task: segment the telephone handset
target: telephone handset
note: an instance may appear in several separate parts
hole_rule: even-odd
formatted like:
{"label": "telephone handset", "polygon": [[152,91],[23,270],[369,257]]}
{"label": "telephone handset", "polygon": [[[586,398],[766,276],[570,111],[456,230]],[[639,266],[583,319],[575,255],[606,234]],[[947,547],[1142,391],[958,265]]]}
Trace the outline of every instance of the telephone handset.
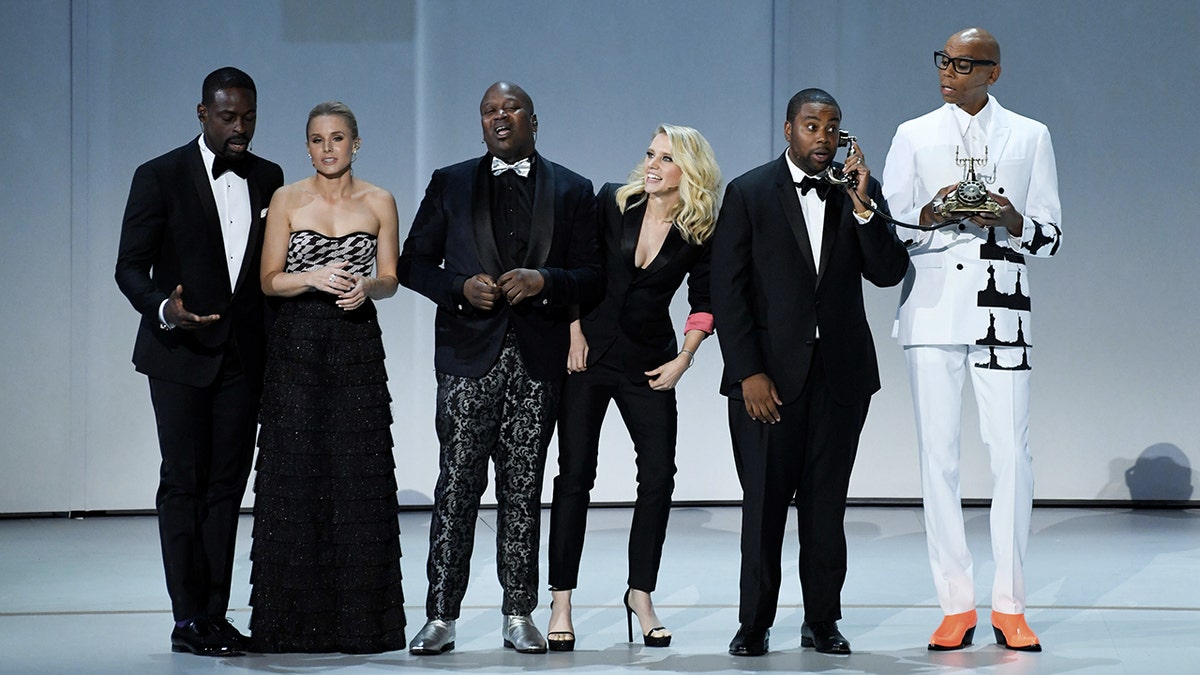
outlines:
{"label": "telephone handset", "polygon": [[[824,172],[824,178],[833,185],[842,186],[846,186],[848,190],[857,189],[857,174],[853,173],[848,175],[839,168],[831,164]],[[855,145],[857,138],[844,130],[839,130],[838,135],[837,147],[849,147],[846,159],[849,160],[855,153]]]}

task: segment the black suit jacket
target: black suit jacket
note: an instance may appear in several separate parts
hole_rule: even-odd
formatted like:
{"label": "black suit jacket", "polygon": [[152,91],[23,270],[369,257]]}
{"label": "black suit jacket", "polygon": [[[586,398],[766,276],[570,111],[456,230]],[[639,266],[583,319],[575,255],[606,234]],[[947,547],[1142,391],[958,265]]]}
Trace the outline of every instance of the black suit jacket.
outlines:
{"label": "black suit jacket", "polygon": [[[265,210],[275,190],[283,184],[283,173],[279,165],[249,154],[250,173],[247,178],[251,211],[251,224],[244,260],[235,288],[230,288],[221,224],[196,138],[187,144],[141,165],[134,174],[122,225],[115,276],[118,286],[141,316],[132,359],[138,371],[153,377],[194,386],[205,386],[215,381],[228,340],[235,339],[245,370],[257,387],[261,383],[265,352],[265,303],[259,280]],[[182,283],[184,307],[198,315],[219,314],[220,320],[199,330],[165,330],[160,327],[159,306]]]}
{"label": "black suit jacket", "polygon": [[[820,269],[816,269],[802,211],[784,155],[747,173],[729,183],[714,238],[711,283],[717,333],[725,364],[721,392],[740,400],[742,379],[763,371],[772,379],[784,404],[801,396],[811,362],[816,331],[820,329],[822,361],[835,401],[849,403],[868,397],[879,389],[877,359],[863,304],[862,278],[882,287],[897,285],[904,277],[909,261],[904,247],[884,220],[877,216],[861,226],[853,216],[851,200],[839,189],[831,190],[827,199]],[[869,193],[882,211],[887,209],[878,181],[870,179]]]}
{"label": "black suit jacket", "polygon": [[492,227],[489,186],[490,155],[435,170],[404,243],[398,265],[399,283],[433,300],[438,305],[435,320],[435,368],[440,372],[463,377],[481,377],[495,364],[510,324],[514,331],[525,366],[534,380],[555,380],[565,375],[568,346],[569,307],[574,304],[598,302],[605,285],[596,238],[595,200],[590,181],[536,154],[533,214],[527,256],[521,267],[541,270],[546,282],[540,295],[512,306],[502,303],[486,313],[469,305],[462,293],[463,282],[478,273],[487,273],[497,280],[504,272]]}
{"label": "black suit jacket", "polygon": [[711,246],[689,244],[675,227],[670,230],[657,255],[644,270],[635,266],[635,253],[646,208],[645,202],[621,214],[614,195],[621,184],[609,183],[604,186],[597,198],[607,286],[603,301],[593,309],[581,308],[585,315],[581,323],[588,345],[588,366],[594,365],[612,351],[628,377],[635,382],[647,382],[646,371],[659,367],[678,355],[677,333],[669,313],[671,301],[687,274],[688,280],[688,297],[691,313],[711,312],[709,277]]}

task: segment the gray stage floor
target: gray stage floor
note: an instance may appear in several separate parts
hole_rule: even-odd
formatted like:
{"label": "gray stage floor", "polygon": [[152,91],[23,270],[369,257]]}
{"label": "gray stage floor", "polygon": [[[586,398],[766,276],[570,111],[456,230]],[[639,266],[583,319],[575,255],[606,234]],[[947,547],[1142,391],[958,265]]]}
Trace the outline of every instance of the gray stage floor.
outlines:
{"label": "gray stage floor", "polygon": [[[620,603],[625,586],[625,539],[630,516],[628,509],[593,509],[581,575],[587,582],[575,593],[577,650],[571,654],[519,655],[501,647],[494,551],[494,510],[481,513],[471,582],[454,652],[435,657],[414,657],[402,652],[371,656],[327,655],[254,655],[218,660],[169,651],[170,614],[163,581],[153,517],[0,520],[0,673],[383,672],[396,668],[419,671],[618,673],[635,671],[717,673],[806,671],[844,673],[1200,673],[1200,512],[1103,509],[1036,509],[1027,563],[1028,619],[1046,646],[1041,654],[1012,653],[994,645],[987,619],[991,568],[985,509],[968,509],[968,527],[976,562],[981,619],[974,646],[955,653],[928,653],[924,644],[940,618],[929,577],[919,508],[850,508],[846,525],[850,546],[850,569],[843,596],[845,616],[840,625],[855,650],[848,658],[823,655],[799,648],[800,604],[793,537],[788,542],[780,607],[767,657],[728,657],[726,647],[737,626],[738,512],[736,508],[677,508],[673,513],[656,600],[660,617],[676,635],[670,649],[653,649],[625,642],[625,618]],[[409,636],[422,625],[429,513],[401,514]],[[242,517],[230,618],[243,630],[248,622],[250,516]],[[549,592],[534,617],[545,630]]]}

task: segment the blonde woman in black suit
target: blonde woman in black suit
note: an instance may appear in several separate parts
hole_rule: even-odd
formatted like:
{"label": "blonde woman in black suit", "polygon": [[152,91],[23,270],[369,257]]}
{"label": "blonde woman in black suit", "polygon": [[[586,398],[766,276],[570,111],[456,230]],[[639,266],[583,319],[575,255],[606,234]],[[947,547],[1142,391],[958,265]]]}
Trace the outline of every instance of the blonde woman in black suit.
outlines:
{"label": "blonde woman in black suit", "polygon": [[[674,387],[693,362],[698,346],[714,331],[709,296],[709,246],[717,215],[721,175],[708,142],[693,128],[664,124],[658,127],[644,156],[624,185],[608,184],[601,189],[597,201],[607,280],[606,296],[599,305],[581,308],[581,319],[572,322],[568,372],[559,413],[559,475],[555,478],[550,530],[549,571],[553,600],[548,640],[550,650],[570,651],[576,642],[571,617],[571,593],[577,584],[590,492],[595,480],[601,426],[610,401],[615,401],[635,446],[638,488],[629,542],[629,586],[624,598],[631,642],[635,613],[645,646],[666,647],[672,636],[657,618],[649,595],[655,588],[674,486],[677,415]],[[670,301],[687,276],[690,311],[680,349],[669,313]]]}

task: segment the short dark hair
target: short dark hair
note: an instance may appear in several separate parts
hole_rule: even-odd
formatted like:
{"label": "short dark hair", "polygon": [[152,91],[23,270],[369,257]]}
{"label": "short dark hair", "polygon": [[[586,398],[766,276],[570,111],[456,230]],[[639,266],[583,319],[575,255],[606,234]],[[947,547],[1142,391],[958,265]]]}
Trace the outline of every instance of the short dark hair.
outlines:
{"label": "short dark hair", "polygon": [[216,91],[220,90],[237,88],[246,89],[257,96],[256,88],[253,79],[246,73],[234,67],[224,67],[211,72],[204,80],[202,86],[202,96],[201,103],[205,105],[211,105],[215,98]]}
{"label": "short dark hair", "polygon": [[786,111],[787,116],[785,121],[792,122],[795,118],[802,106],[807,103],[823,104],[830,105],[838,109],[840,114],[840,106],[834,98],[827,92],[818,88],[808,88],[798,92],[789,100]]}

